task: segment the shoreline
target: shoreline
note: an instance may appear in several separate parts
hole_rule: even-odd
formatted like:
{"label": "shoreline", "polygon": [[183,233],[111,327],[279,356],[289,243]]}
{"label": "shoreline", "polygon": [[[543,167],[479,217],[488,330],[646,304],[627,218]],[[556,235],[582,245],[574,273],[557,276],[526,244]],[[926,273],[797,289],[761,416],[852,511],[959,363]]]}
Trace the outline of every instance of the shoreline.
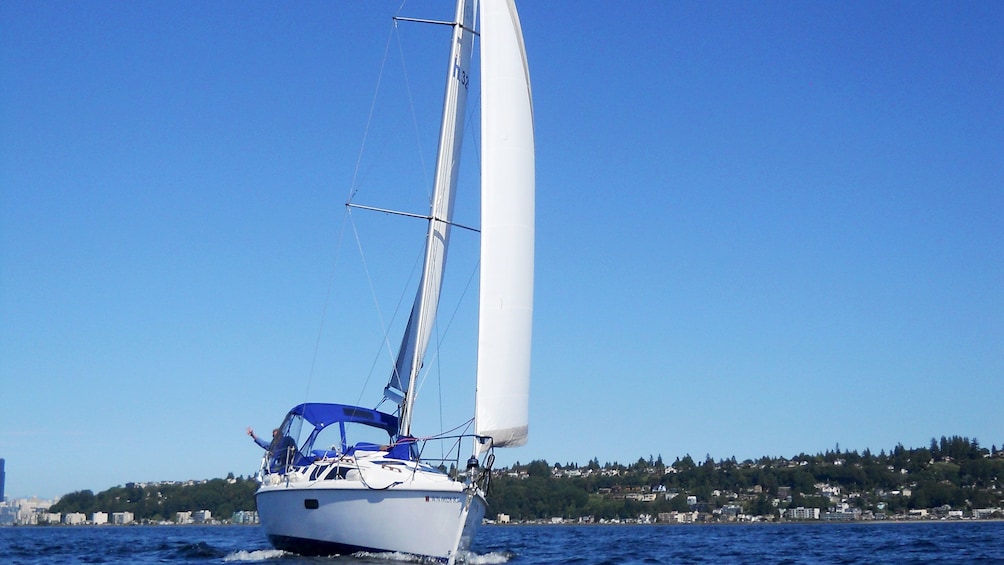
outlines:
{"label": "shoreline", "polygon": [[[502,528],[535,526],[546,527],[699,527],[724,526],[728,527],[802,525],[814,526],[881,525],[887,524],[904,525],[931,524],[959,524],[1002,523],[1004,518],[975,519],[971,518],[953,519],[895,519],[873,520],[833,521],[822,520],[737,522],[705,522],[683,523],[655,522],[648,523],[628,522],[611,523],[545,522],[517,522],[505,524],[493,523],[484,523],[479,527],[498,527]],[[190,528],[209,527],[244,527],[255,528],[261,524],[219,523],[186,524],[168,523],[134,523],[126,524],[23,524],[1,525],[0,529],[33,528],[80,528],[84,529],[97,528],[180,527]]]}
{"label": "shoreline", "polygon": [[1004,518],[975,519],[971,518],[955,519],[938,519],[899,519],[838,521],[826,520],[796,520],[774,521],[740,522],[703,522],[681,523],[657,522],[645,523],[631,522],[609,523],[589,523],[567,522],[558,523],[542,522],[513,522],[508,524],[490,523],[482,524],[482,527],[496,526],[503,527],[536,526],[559,527],[579,526],[588,527],[627,526],[688,527],[723,526],[769,526],[792,525],[822,525],[829,526],[899,524],[947,524],[970,523],[987,523],[1004,522]]}

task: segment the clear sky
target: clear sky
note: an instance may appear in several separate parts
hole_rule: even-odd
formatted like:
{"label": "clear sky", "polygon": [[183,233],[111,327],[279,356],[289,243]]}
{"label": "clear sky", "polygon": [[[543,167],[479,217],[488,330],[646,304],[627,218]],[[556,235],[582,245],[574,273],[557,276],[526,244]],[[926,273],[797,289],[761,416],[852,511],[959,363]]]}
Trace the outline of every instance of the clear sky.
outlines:
{"label": "clear sky", "polygon": [[[499,462],[635,462],[639,457],[752,458],[845,449],[919,447],[942,435],[976,437],[984,446],[1004,445],[1004,8],[1000,2],[610,2],[554,1],[520,3],[533,84],[537,153],[537,269],[529,444],[497,454]],[[252,475],[262,454],[243,433],[246,425],[266,434],[292,405],[307,400],[375,404],[390,368],[379,327],[401,325],[394,313],[416,256],[413,240],[391,240],[405,219],[355,211],[349,224],[342,204],[355,186],[358,202],[420,212],[427,197],[445,52],[443,28],[407,24],[390,32],[399,2],[0,2],[0,456],[6,459],[8,496],[51,496],[133,482]],[[443,361],[422,386],[418,434],[458,425],[471,416],[472,314],[459,314],[433,355]],[[366,118],[407,67],[418,117]],[[459,234],[452,249],[445,309],[470,275],[471,234]],[[449,18],[453,7],[425,1],[404,6],[405,15]],[[458,221],[477,225],[476,198],[458,196]],[[358,232],[375,290],[359,279]],[[477,169],[476,143],[465,146],[465,167]],[[385,51],[389,53],[378,103],[372,103]]]}

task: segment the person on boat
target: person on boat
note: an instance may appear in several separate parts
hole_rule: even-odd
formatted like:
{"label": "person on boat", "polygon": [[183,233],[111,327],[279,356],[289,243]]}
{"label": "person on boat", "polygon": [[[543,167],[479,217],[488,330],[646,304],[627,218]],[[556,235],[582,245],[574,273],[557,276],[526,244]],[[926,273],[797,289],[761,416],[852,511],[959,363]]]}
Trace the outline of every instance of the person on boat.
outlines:
{"label": "person on boat", "polygon": [[259,446],[268,451],[270,458],[270,471],[277,472],[283,470],[287,465],[292,463],[294,459],[296,451],[296,443],[292,438],[286,435],[282,435],[279,428],[273,429],[271,442],[267,442],[263,439],[255,435],[252,428],[248,426],[247,433]]}
{"label": "person on boat", "polygon": [[256,435],[251,427],[247,427],[247,433],[255,442],[257,444],[264,449],[269,450],[272,444],[276,442],[280,434],[280,430],[277,428],[273,429],[272,434],[272,438],[271,443],[257,436]]}

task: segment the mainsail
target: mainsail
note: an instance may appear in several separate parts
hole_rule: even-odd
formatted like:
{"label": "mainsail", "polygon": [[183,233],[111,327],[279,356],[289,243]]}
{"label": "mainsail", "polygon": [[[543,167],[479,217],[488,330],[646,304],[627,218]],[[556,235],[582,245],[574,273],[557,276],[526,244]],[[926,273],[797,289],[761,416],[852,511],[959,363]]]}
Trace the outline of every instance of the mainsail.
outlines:
{"label": "mainsail", "polygon": [[533,114],[528,67],[522,32],[514,2],[510,0],[483,0],[481,8],[482,136],[481,253],[478,356],[475,433],[481,436],[490,436],[494,447],[522,446],[527,440],[531,333],[533,301],[535,188]]}
{"label": "mainsail", "polygon": [[469,73],[474,37],[474,16],[477,0],[458,2],[451,49],[441,124],[432,203],[426,242],[426,250],[422,276],[396,362],[394,371],[385,390],[385,397],[401,403],[401,433],[407,436],[410,432],[415,380],[421,368],[437,312],[450,233],[459,167],[469,79]]}

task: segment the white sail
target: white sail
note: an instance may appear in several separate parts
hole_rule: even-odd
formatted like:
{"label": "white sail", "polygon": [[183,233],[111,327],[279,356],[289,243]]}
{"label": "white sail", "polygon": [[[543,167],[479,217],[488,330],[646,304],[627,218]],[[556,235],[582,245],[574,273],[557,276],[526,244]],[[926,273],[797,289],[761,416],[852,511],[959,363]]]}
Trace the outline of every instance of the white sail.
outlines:
{"label": "white sail", "polygon": [[412,410],[415,394],[413,386],[421,368],[437,312],[450,233],[463,137],[464,119],[469,81],[469,71],[474,39],[473,23],[477,0],[462,1],[457,4],[456,22],[463,25],[455,25],[447,75],[434,186],[427,237],[423,273],[392,376],[385,391],[385,396],[403,402],[401,408],[401,434],[410,434]]}
{"label": "white sail", "polygon": [[[422,277],[395,366],[384,395],[400,405],[400,416],[364,407],[325,403],[303,403],[287,413],[276,440],[263,457],[256,500],[262,526],[276,548],[309,555],[349,554],[361,551],[410,553],[452,565],[469,545],[486,512],[485,490],[490,479],[491,455],[469,461],[463,482],[420,459],[425,444],[438,438],[409,438],[416,376],[420,372],[438,306],[448,245],[458,167],[478,0],[458,0],[444,105]],[[524,444],[527,439],[531,328],[533,302],[534,178],[533,116],[526,58],[518,16],[512,0],[481,0],[482,112],[482,170],[481,267],[476,415],[475,434],[491,437],[491,442],[477,445],[479,450]]]}
{"label": "white sail", "polygon": [[535,192],[533,116],[528,66],[520,23],[513,0],[481,0],[482,136],[481,256],[478,363],[475,434],[491,437],[494,447],[523,445],[527,440],[531,333],[533,301],[534,222]]}

